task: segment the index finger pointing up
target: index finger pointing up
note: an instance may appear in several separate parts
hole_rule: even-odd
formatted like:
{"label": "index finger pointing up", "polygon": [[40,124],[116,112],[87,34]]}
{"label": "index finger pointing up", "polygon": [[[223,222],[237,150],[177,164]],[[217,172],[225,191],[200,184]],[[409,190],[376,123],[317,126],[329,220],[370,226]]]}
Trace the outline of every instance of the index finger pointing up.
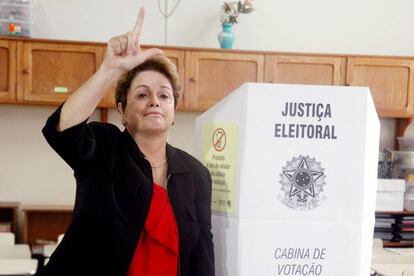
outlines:
{"label": "index finger pointing up", "polygon": [[135,25],[133,31],[139,36],[141,34],[142,30],[143,22],[144,22],[145,10],[142,6],[139,11],[139,14]]}

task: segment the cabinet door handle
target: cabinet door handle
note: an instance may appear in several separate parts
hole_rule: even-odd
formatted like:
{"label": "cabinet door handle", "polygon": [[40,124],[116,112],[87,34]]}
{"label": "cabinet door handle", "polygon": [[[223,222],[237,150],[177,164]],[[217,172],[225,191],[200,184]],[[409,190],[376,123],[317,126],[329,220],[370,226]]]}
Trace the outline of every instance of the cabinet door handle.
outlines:
{"label": "cabinet door handle", "polygon": [[196,81],[195,77],[191,77],[190,80],[190,82],[196,82]]}
{"label": "cabinet door handle", "polygon": [[30,72],[28,69],[23,69],[23,74],[27,75],[31,73]]}

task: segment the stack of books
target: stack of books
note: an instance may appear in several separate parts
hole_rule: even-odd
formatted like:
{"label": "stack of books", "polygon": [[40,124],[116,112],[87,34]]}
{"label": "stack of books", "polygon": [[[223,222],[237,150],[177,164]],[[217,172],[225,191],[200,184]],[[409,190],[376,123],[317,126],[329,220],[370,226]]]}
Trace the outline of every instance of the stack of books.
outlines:
{"label": "stack of books", "polygon": [[395,223],[393,226],[393,232],[396,237],[398,237],[399,240],[404,241],[413,241],[414,239],[414,216],[410,215],[411,216],[397,216],[396,219]]}
{"label": "stack of books", "polygon": [[395,217],[389,214],[376,214],[375,223],[374,234],[374,238],[378,238],[383,240],[384,241],[397,241],[395,240],[399,237],[395,237],[394,233]]}

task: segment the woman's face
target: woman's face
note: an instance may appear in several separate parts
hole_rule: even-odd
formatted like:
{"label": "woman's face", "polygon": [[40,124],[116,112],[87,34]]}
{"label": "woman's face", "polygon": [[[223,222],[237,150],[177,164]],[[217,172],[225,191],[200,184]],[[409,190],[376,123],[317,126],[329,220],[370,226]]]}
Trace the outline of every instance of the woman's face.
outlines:
{"label": "woman's face", "polygon": [[120,107],[120,102],[118,105],[118,109],[122,116],[127,128],[132,134],[139,133],[153,134],[166,132],[173,123],[174,117],[174,98],[171,84],[167,78],[161,73],[154,71],[143,71],[136,75],[131,84],[127,98],[127,102],[124,112]]}

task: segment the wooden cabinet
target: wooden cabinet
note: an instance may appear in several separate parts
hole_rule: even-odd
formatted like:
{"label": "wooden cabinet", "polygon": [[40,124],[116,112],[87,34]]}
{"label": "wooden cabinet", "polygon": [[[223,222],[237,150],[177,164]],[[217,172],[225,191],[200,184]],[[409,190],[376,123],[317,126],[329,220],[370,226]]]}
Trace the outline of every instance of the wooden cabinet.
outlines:
{"label": "wooden cabinet", "polygon": [[[370,86],[379,117],[409,118],[414,115],[414,73],[414,57],[391,57],[309,54],[243,51],[155,46],[163,49],[166,55],[176,64],[180,77],[182,90],[177,109],[181,111],[205,111],[239,86],[245,82],[264,82],[302,84]],[[56,105],[63,101],[95,72],[103,60],[106,43],[61,41],[6,37],[0,37],[0,103],[47,104]],[[116,84],[113,84],[99,106],[105,108],[101,111],[107,115],[107,108],[115,108],[114,92]],[[153,46],[144,45],[143,48],[148,48]]]}
{"label": "wooden cabinet", "polygon": [[[176,65],[178,72],[180,80],[180,84],[181,88],[179,100],[177,106],[177,110],[185,110],[186,96],[184,92],[184,74],[185,54],[185,50],[175,49],[163,49],[165,55]],[[115,94],[116,82],[111,87],[106,95],[103,100],[101,106],[112,108],[116,108],[115,99]],[[106,51],[105,46],[102,50]],[[144,49],[149,47],[143,47]]]}
{"label": "wooden cabinet", "polygon": [[257,54],[235,53],[231,53],[204,51],[197,51],[193,50],[186,53],[186,66],[185,89],[186,99],[190,107],[191,111],[205,111],[235,89],[245,82],[263,82],[264,78],[264,55]]}
{"label": "wooden cabinet", "polygon": [[414,99],[413,100],[414,89],[414,59],[367,57],[349,57],[347,67],[347,84],[353,86],[369,86],[371,91],[378,114],[383,117],[413,117]]}
{"label": "wooden cabinet", "polygon": [[4,40],[0,40],[0,100],[3,102],[13,102],[16,98],[16,46],[17,42],[15,41]]}
{"label": "wooden cabinet", "polygon": [[287,55],[266,55],[265,74],[265,82],[277,83],[298,84],[332,85],[340,85],[345,83],[345,74],[346,58],[338,56]]}
{"label": "wooden cabinet", "polygon": [[59,104],[65,100],[67,96],[81,86],[97,70],[102,58],[102,52],[101,48],[90,45],[52,42],[38,42],[32,41],[28,42],[19,43],[18,56],[17,83],[18,99],[27,102],[32,102],[54,104]]}
{"label": "wooden cabinet", "polygon": [[17,211],[19,204],[20,203],[14,202],[0,202],[0,232],[12,232],[16,234],[17,228]]}
{"label": "wooden cabinet", "polygon": [[22,208],[24,215],[23,242],[33,246],[41,245],[48,242],[57,240],[58,235],[64,233],[69,225],[72,217],[73,206],[59,205],[27,205]]}

